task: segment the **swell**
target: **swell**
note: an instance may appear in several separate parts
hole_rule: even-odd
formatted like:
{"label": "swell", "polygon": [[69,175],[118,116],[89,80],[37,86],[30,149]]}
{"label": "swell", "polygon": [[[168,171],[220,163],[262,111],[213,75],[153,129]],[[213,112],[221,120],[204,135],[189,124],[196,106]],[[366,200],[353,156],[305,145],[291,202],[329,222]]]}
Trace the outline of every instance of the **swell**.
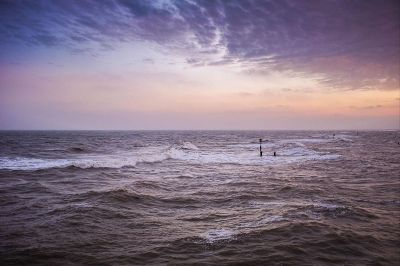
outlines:
{"label": "swell", "polygon": [[89,201],[98,200],[103,202],[112,203],[130,204],[135,203],[144,205],[167,206],[184,206],[193,205],[201,203],[200,199],[190,198],[192,197],[172,196],[168,197],[164,195],[152,194],[152,195],[139,192],[132,189],[126,188],[114,188],[109,190],[97,191],[90,191],[78,194],[71,194],[69,197],[74,201]]}
{"label": "swell", "polygon": [[67,149],[68,152],[77,153],[89,153],[90,151],[89,149],[81,147],[71,147]]}
{"label": "swell", "polygon": [[357,264],[373,264],[377,262],[388,263],[389,261],[375,251],[375,247],[383,244],[381,240],[373,236],[367,235],[353,231],[339,230],[334,226],[321,223],[314,222],[310,223],[280,223],[278,227],[244,233],[221,229],[209,231],[201,234],[179,238],[165,245],[159,246],[139,254],[135,257],[143,264],[150,262],[155,263],[163,263],[149,254],[162,254],[165,261],[172,260],[185,249],[185,263],[191,263],[190,258],[197,258],[194,262],[201,263],[200,258],[205,257],[212,252],[213,256],[203,262],[210,263],[210,261],[216,265],[237,264],[269,264],[310,265],[319,264],[324,265],[333,263],[346,264],[350,261]]}

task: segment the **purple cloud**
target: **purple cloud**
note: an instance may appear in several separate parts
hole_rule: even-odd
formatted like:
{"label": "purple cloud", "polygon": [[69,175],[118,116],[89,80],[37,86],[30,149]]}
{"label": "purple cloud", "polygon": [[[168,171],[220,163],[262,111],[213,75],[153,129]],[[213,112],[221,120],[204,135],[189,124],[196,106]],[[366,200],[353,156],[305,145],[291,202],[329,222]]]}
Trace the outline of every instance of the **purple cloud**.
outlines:
{"label": "purple cloud", "polygon": [[[222,65],[237,62],[245,64],[248,68],[248,72],[261,74],[273,70],[291,70],[301,73],[321,74],[321,84],[334,88],[363,89],[379,89],[398,88],[400,45],[399,41],[400,29],[400,1],[354,0],[325,1],[309,0],[277,0],[273,1],[251,0],[212,1],[205,0],[193,1],[149,1],[107,0],[96,1],[90,0],[72,1],[31,1],[1,0],[0,5],[0,45],[15,43],[24,43],[65,48],[71,51],[88,51],[90,43],[98,44],[99,49],[111,49],[118,42],[133,42],[137,40],[151,41],[168,49],[173,53],[177,51],[188,53],[187,63],[195,66],[210,65]],[[383,79],[387,80],[386,84],[378,81]],[[209,54],[217,57],[211,60]]]}

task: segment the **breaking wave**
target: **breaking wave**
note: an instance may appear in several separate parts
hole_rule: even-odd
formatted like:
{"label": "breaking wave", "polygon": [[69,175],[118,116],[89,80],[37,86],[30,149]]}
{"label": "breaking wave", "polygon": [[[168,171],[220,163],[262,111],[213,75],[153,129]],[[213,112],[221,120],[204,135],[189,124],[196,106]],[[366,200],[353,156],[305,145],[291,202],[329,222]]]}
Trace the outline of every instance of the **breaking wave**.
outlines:
{"label": "breaking wave", "polygon": [[26,158],[22,157],[10,158],[0,158],[0,169],[13,170],[37,170],[55,168],[62,168],[73,167],[85,169],[92,168],[112,168],[133,167],[140,163],[153,163],[162,161],[168,158],[165,156],[161,155],[147,158],[132,158],[120,157],[116,158],[110,157],[100,157],[100,156],[92,158],[68,159],[46,159]]}
{"label": "breaking wave", "polygon": [[[173,145],[166,148],[145,147],[137,153],[130,153],[87,155],[82,154],[74,158],[50,159],[22,157],[4,157],[0,158],[0,169],[13,170],[32,170],[73,167],[85,169],[92,168],[111,168],[134,167],[141,163],[155,163],[162,162],[169,159],[183,161],[193,164],[227,164],[250,165],[279,165],[306,161],[311,160],[325,160],[336,159],[340,155],[318,152],[307,147],[300,142],[287,142],[281,146],[273,144],[269,146],[264,146],[264,149],[270,149],[270,151],[264,151],[265,156],[260,158],[258,155],[257,147],[250,149],[246,146],[228,146],[224,149],[214,150],[204,149],[200,149],[195,145],[189,142],[182,143]],[[87,151],[81,148],[74,147],[73,151],[79,154]],[[274,150],[278,156],[272,156]]]}
{"label": "breaking wave", "polygon": [[231,240],[236,238],[236,234],[234,231],[226,229],[212,229],[200,235],[201,238],[205,239],[206,242],[211,244],[218,241],[226,241]]}

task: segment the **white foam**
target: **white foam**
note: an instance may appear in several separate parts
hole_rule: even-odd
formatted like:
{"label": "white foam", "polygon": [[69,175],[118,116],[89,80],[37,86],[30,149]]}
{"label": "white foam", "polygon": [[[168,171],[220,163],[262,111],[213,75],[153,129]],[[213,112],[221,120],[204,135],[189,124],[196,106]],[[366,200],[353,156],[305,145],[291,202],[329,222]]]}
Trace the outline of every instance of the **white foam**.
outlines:
{"label": "white foam", "polygon": [[208,243],[213,243],[219,241],[235,239],[235,234],[232,230],[222,229],[213,229],[201,234],[201,237],[205,239]]}
{"label": "white foam", "polygon": [[150,163],[161,162],[168,159],[172,159],[189,162],[195,164],[229,164],[252,165],[281,165],[311,160],[330,160],[339,158],[341,155],[333,154],[323,154],[307,149],[299,147],[299,148],[277,150],[277,156],[268,155],[264,151],[264,156],[260,157],[254,152],[244,152],[232,153],[213,151],[215,152],[194,152],[172,148],[160,153],[136,155],[115,155],[91,156],[69,159],[41,159],[20,157],[12,158],[4,157],[0,159],[0,169],[17,170],[33,170],[55,168],[63,168],[71,166],[82,168],[117,168],[135,166],[139,163]]}
{"label": "white foam", "polygon": [[0,158],[0,169],[17,170],[34,170],[51,168],[58,167],[66,167],[70,165],[69,161],[64,159],[50,160],[46,159],[26,158],[20,157],[14,158],[2,157],[4,158]]}
{"label": "white foam", "polygon": [[350,138],[354,137],[354,136],[342,134],[339,134],[335,136],[335,140],[343,141],[348,142],[352,142],[354,141]]}
{"label": "white foam", "polygon": [[331,135],[329,135],[320,133],[318,134],[314,134],[310,135],[310,137],[315,138],[322,138],[331,137]]}
{"label": "white foam", "polygon": [[293,148],[285,148],[279,151],[278,152],[279,155],[286,156],[302,156],[317,155],[318,153],[312,150],[308,149],[304,147],[297,147]]}
{"label": "white foam", "polygon": [[181,147],[182,149],[193,150],[198,150],[198,147],[193,144],[190,142],[184,142]]}
{"label": "white foam", "polygon": [[69,159],[41,159],[21,157],[10,158],[6,157],[0,158],[0,169],[15,170],[34,170],[54,168],[63,168],[73,166],[80,168],[117,168],[135,166],[139,163],[152,163],[162,161],[168,158],[166,154],[157,154],[152,156],[134,157],[131,155],[123,156],[119,155],[97,156],[92,156]]}
{"label": "white foam", "polygon": [[189,151],[175,148],[171,148],[166,151],[168,158],[185,161],[196,164],[210,164],[214,163],[219,164],[230,164],[253,165],[284,165],[284,164],[300,162],[310,160],[326,160],[337,159],[339,155],[327,153],[317,152],[304,146],[293,146],[289,146],[275,149],[277,156],[273,156],[273,150],[268,151],[264,150],[264,157],[258,157],[258,150],[234,149],[224,149],[207,151],[201,150],[191,150]]}
{"label": "white foam", "polygon": [[329,211],[333,211],[339,209],[344,208],[344,206],[335,204],[321,203],[314,203],[310,204],[310,205],[316,208],[321,208],[325,209]]}
{"label": "white foam", "polygon": [[[21,157],[0,157],[0,169],[17,170],[33,170],[53,168],[62,168],[72,166],[83,168],[117,168],[135,166],[139,163],[150,163],[161,162],[168,159],[178,160],[194,164],[228,164],[251,165],[281,165],[304,162],[311,160],[327,160],[336,159],[340,156],[336,154],[318,152],[306,146],[300,142],[288,142],[282,146],[277,146],[277,144],[270,144],[271,146],[264,146],[263,157],[258,156],[258,149],[257,144],[240,144],[243,145],[253,145],[251,146],[230,146],[226,148],[200,149],[190,142],[185,142],[180,145],[175,145],[168,147],[143,147],[131,152],[123,152],[112,154],[82,154],[73,158],[63,159],[44,159]],[[277,156],[272,156],[275,150]],[[252,147],[254,148],[248,149],[244,147]],[[273,149],[271,145],[275,145]]]}
{"label": "white foam", "polygon": [[293,139],[281,140],[278,142],[283,143],[324,143],[332,141],[332,139],[322,138],[304,138],[302,139]]}
{"label": "white foam", "polygon": [[[234,144],[228,145],[228,147],[239,148],[256,149],[258,149],[260,144],[258,143],[243,143],[241,144]],[[268,147],[276,147],[277,145],[276,143],[268,142],[266,143],[262,143],[262,146],[263,148]]]}

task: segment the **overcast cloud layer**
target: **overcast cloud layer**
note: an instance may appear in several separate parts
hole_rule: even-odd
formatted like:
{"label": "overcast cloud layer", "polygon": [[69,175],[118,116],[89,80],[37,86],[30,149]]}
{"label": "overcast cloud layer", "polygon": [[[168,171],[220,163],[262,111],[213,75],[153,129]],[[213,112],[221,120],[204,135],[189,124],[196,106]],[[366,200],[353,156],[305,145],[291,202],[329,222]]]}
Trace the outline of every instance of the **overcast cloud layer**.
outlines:
{"label": "overcast cloud layer", "polygon": [[140,1],[115,0],[79,1],[66,0],[48,1],[2,1],[0,9],[0,36],[2,45],[14,43],[54,47],[61,46],[69,49],[71,53],[101,52],[102,50],[113,49],[117,43],[141,40],[157,43],[171,53],[186,54],[188,64],[195,66],[205,65],[242,64],[251,74],[262,74],[272,69],[286,69],[299,73],[307,72],[324,74],[321,82],[332,87],[351,89],[397,89],[399,80],[399,28],[400,15],[399,1],[376,1],[372,0],[328,1],[311,0],[305,1],[249,1],[245,0],[229,1]]}

